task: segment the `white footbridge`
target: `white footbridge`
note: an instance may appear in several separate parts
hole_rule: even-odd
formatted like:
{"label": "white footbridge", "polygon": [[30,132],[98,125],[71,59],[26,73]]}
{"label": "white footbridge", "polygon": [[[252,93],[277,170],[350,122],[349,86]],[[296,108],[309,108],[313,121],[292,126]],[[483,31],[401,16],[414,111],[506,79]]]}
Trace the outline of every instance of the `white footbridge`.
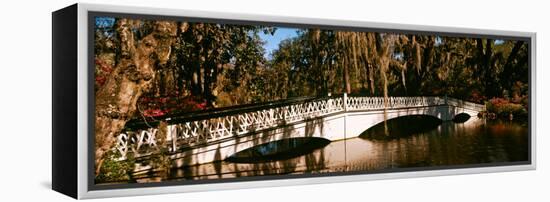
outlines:
{"label": "white footbridge", "polygon": [[168,151],[174,167],[202,164],[223,160],[238,152],[263,144],[288,138],[311,137],[324,138],[331,141],[357,137],[371,127],[386,120],[403,116],[418,115],[427,115],[439,118],[443,121],[452,120],[457,114],[465,113],[476,119],[480,111],[485,111],[484,105],[474,103],[446,97],[381,97],[357,97],[344,95],[340,96],[307,99],[256,106],[234,107],[228,110],[215,110],[187,116],[165,118],[161,120],[167,124],[162,124],[148,123],[123,132],[118,137],[115,150],[120,153],[121,159],[125,159],[129,154],[137,158],[147,158],[161,147]]}

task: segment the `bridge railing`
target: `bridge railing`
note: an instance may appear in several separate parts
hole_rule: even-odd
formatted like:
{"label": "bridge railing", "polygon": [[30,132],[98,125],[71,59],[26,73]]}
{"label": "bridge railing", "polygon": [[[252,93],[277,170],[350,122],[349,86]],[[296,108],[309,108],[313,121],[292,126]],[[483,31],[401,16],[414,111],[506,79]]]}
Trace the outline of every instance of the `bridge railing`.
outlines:
{"label": "bridge railing", "polygon": [[346,105],[347,110],[378,110],[387,108],[388,109],[419,107],[441,105],[445,104],[445,99],[438,97],[388,97],[387,103],[384,102],[385,97],[349,97],[346,102],[347,106]]}
{"label": "bridge railing", "polygon": [[[257,108],[248,108],[239,112],[238,108],[220,113],[213,112],[210,116],[199,115],[176,119],[166,118],[165,120],[168,124],[166,128],[150,127],[124,131],[118,136],[116,148],[124,159],[130,151],[136,157],[150,154],[152,150],[160,145],[169,149],[169,152],[175,152],[184,148],[216,141],[227,138],[240,136],[254,132],[295,123],[344,111],[376,110],[431,106],[438,105],[443,105],[449,102],[458,105],[475,108],[479,106],[453,100],[449,100],[439,97],[389,97],[386,104],[383,97],[349,97],[345,96],[340,96],[303,100]],[[165,140],[159,144],[158,139]]]}
{"label": "bridge railing", "polygon": [[447,104],[453,106],[460,107],[462,108],[480,112],[482,111],[486,111],[486,106],[482,104],[479,104],[462,100],[454,98],[448,97],[447,100]]}

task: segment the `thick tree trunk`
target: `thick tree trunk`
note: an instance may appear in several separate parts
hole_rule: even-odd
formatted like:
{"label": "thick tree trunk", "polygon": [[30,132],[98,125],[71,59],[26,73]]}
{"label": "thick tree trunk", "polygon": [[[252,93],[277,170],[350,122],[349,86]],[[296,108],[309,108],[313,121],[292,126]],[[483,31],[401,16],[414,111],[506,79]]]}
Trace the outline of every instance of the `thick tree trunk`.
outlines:
{"label": "thick tree trunk", "polygon": [[488,97],[492,97],[496,96],[496,91],[498,90],[495,84],[495,79],[497,78],[493,78],[493,69],[492,65],[493,49],[492,51],[493,45],[493,39],[487,39],[486,42],[484,59],[485,75],[485,84],[486,94]]}
{"label": "thick tree trunk", "polygon": [[204,65],[204,73],[203,92],[203,96],[206,101],[208,106],[212,106],[213,101],[211,91],[211,80],[210,73],[211,69],[210,69],[209,65]]}
{"label": "thick tree trunk", "polygon": [[478,38],[477,40],[476,38],[477,54],[476,60],[478,64],[476,64],[476,74],[481,82],[483,82],[483,77],[485,74],[484,69],[485,69],[482,63],[484,61],[482,61],[484,57],[485,53],[484,54],[483,40],[480,38]]}
{"label": "thick tree trunk", "polygon": [[156,22],[155,27],[152,33],[137,41],[133,31],[136,27],[137,21],[125,19],[120,19],[117,25],[117,31],[120,37],[121,47],[121,57],[114,72],[109,77],[104,86],[96,92],[95,133],[95,159],[96,175],[99,173],[104,156],[116,143],[116,137],[120,132],[128,120],[133,117],[137,110],[136,104],[141,95],[149,90],[152,82],[155,77],[156,64],[163,65],[168,61],[171,51],[171,47],[177,32],[177,25],[173,22]]}
{"label": "thick tree trunk", "polygon": [[514,44],[514,45],[508,57],[504,66],[503,71],[501,75],[501,81],[503,81],[503,88],[510,91],[513,84],[513,81],[510,79],[514,71],[513,70],[513,64],[515,59],[516,61],[519,51],[525,42],[520,40]]}

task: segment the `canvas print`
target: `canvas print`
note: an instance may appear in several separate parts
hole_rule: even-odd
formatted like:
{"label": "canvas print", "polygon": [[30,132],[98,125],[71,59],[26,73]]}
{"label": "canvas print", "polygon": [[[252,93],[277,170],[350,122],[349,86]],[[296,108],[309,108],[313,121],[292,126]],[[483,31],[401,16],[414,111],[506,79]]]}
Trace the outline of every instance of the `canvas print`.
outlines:
{"label": "canvas print", "polygon": [[268,25],[257,23],[187,19],[175,20],[96,16],[93,33],[93,117],[93,180],[96,185],[110,185],[173,182],[216,182],[238,179],[273,179],[277,177],[307,177],[506,165],[529,163],[529,40],[525,38],[382,30],[306,25]]}

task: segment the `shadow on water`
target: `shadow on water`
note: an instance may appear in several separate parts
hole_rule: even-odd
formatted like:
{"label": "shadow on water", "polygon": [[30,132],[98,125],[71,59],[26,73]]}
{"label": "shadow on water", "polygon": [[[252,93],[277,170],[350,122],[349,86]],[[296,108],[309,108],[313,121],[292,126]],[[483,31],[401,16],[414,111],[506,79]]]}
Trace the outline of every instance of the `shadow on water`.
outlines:
{"label": "shadow on water", "polygon": [[305,137],[301,138],[291,138],[267,143],[256,146],[236,153],[229,157],[224,160],[228,162],[239,163],[255,163],[275,161],[281,160],[285,160],[305,155],[310,153],[316,150],[324,147],[328,145],[331,141],[323,138],[311,137]]}
{"label": "shadow on water", "polygon": [[388,132],[386,135],[384,122],[379,123],[368,129],[358,136],[363,139],[376,140],[387,140],[396,139],[432,130],[438,127],[443,121],[438,118],[433,116],[425,115],[412,115],[408,116],[404,116],[391,119],[386,121]]}

